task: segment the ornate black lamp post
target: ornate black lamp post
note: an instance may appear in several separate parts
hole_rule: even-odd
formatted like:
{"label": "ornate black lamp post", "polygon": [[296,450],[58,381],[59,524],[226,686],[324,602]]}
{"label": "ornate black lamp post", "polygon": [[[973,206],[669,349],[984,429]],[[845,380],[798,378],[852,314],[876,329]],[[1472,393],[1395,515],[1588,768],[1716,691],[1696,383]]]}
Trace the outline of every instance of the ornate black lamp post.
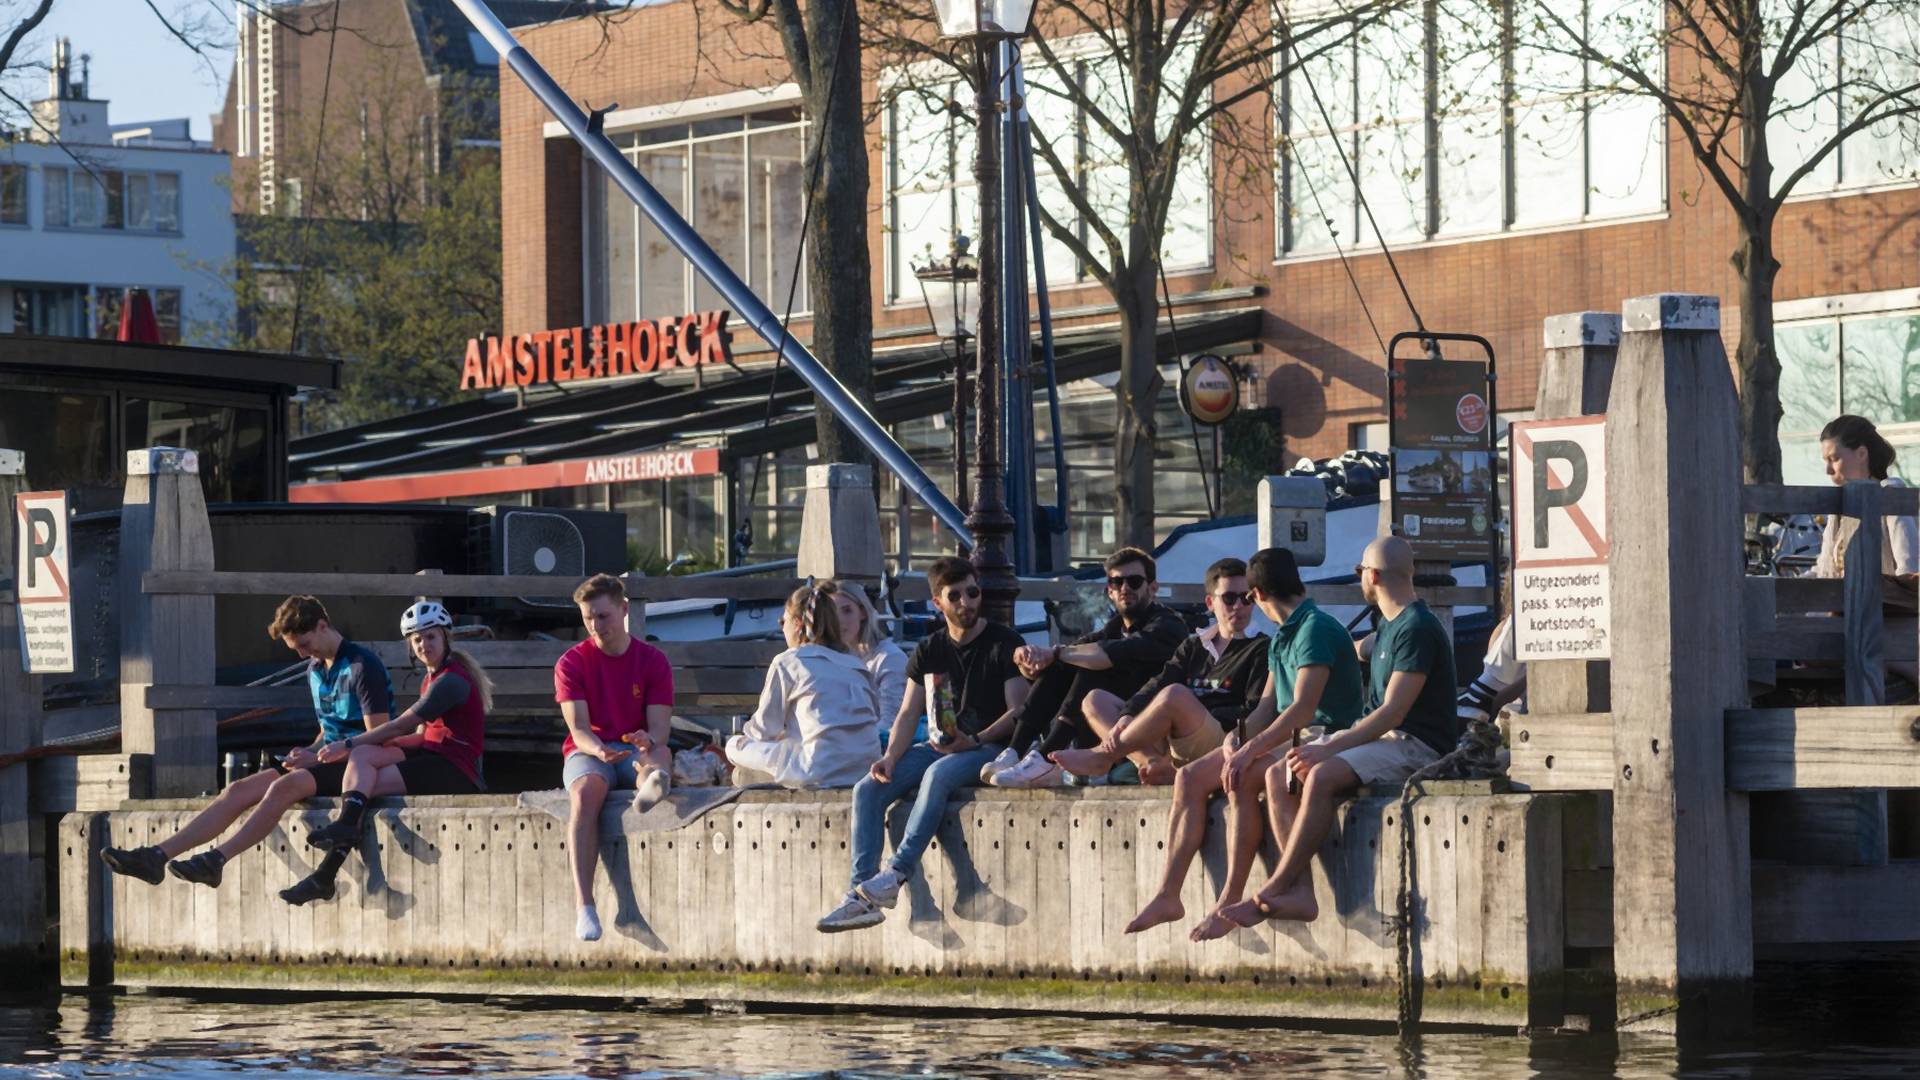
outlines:
{"label": "ornate black lamp post", "polygon": [[967,385],[966,340],[976,336],[979,316],[979,263],[968,253],[969,241],[965,236],[956,234],[948,257],[914,269],[935,334],[954,343],[953,455],[956,499],[965,497],[967,482],[965,427]]}
{"label": "ornate black lamp post", "polygon": [[1000,242],[1001,193],[997,127],[1000,109],[996,81],[1000,74],[994,57],[1001,42],[1017,39],[1027,33],[1035,0],[934,0],[943,38],[970,41],[976,53],[977,113],[975,174],[980,205],[979,310],[974,499],[966,524],[976,541],[971,557],[983,590],[983,613],[993,620],[1011,626],[1018,581],[1007,552],[1015,524],[1006,507],[1000,435],[999,371],[1002,325],[1000,284],[1005,273]]}

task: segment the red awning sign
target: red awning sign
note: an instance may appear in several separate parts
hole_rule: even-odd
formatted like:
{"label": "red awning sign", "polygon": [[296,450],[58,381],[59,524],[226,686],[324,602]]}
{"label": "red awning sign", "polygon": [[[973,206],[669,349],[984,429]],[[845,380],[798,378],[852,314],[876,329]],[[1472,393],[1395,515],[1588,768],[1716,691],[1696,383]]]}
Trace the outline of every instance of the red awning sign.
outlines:
{"label": "red awning sign", "polygon": [[358,480],[295,484],[290,487],[289,501],[303,503],[340,502],[404,502],[498,494],[606,483],[619,483],[718,475],[720,471],[719,449],[710,447],[668,450],[526,465],[489,467]]}

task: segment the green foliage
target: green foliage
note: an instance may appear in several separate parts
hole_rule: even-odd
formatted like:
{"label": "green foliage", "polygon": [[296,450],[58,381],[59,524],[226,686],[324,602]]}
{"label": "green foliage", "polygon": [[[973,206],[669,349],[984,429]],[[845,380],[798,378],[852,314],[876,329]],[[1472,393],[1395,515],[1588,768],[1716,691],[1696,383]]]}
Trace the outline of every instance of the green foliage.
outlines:
{"label": "green foliage", "polygon": [[1285,472],[1289,465],[1280,407],[1240,409],[1221,426],[1222,513],[1229,516],[1251,514],[1257,510],[1258,484],[1263,477]]}

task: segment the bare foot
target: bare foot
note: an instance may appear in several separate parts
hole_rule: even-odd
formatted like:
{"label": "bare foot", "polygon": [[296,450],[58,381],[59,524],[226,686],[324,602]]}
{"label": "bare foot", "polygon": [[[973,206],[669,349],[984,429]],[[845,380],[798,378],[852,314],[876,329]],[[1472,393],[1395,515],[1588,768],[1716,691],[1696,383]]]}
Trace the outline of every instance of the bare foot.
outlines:
{"label": "bare foot", "polygon": [[1312,922],[1318,917],[1318,906],[1310,880],[1303,880],[1277,896],[1259,895],[1255,901],[1269,918],[1286,921]]}
{"label": "bare foot", "polygon": [[1210,918],[1224,919],[1242,928],[1250,928],[1258,925],[1266,917],[1254,900],[1250,899],[1230,904],[1225,904],[1218,907]]}
{"label": "bare foot", "polygon": [[1112,767],[1112,759],[1096,750],[1082,749],[1066,749],[1055,752],[1049,759],[1068,772],[1085,777],[1104,776]]}
{"label": "bare foot", "polygon": [[1207,915],[1190,933],[1190,939],[1195,942],[1201,942],[1215,940],[1225,936],[1242,927],[1222,914],[1220,910],[1215,910]]}
{"label": "bare foot", "polygon": [[1151,786],[1163,786],[1172,784],[1175,777],[1176,769],[1170,759],[1157,757],[1149,760],[1148,764],[1139,769],[1141,784]]}
{"label": "bare foot", "polygon": [[1161,897],[1157,896],[1144,907],[1125,928],[1124,934],[1136,934],[1156,926],[1175,921],[1184,917],[1184,908],[1177,897]]}

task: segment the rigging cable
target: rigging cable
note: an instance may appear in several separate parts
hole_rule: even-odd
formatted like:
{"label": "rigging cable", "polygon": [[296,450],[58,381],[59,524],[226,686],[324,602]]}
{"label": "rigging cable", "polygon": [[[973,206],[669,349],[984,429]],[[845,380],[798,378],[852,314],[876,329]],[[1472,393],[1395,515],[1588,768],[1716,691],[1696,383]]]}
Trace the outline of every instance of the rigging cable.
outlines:
{"label": "rigging cable", "polygon": [[[299,340],[298,333],[302,315],[304,286],[307,276],[312,224],[311,201],[303,192],[301,209],[302,225],[298,276],[295,282],[294,306],[288,344],[288,352],[297,352]],[[318,118],[311,175],[317,180],[319,173],[319,165],[325,137],[325,123],[331,88],[331,78],[339,25],[340,0],[334,0],[330,21],[327,58]]]}

